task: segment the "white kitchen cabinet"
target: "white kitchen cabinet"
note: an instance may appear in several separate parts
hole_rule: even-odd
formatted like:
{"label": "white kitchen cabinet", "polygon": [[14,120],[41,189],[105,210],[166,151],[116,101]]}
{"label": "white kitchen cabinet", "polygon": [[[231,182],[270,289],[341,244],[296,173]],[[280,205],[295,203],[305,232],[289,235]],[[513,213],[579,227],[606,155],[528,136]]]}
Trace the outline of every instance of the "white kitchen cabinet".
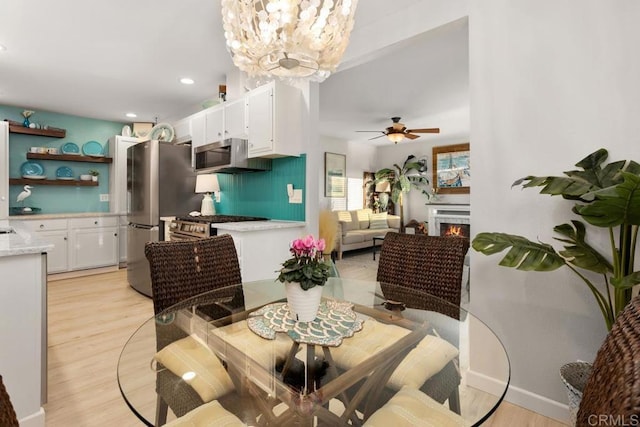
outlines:
{"label": "white kitchen cabinet", "polygon": [[8,218],[9,204],[9,178],[8,174],[9,168],[8,141],[8,124],[5,122],[0,122],[0,170],[4,171],[0,175],[0,220]]}
{"label": "white kitchen cabinet", "polygon": [[113,159],[110,172],[110,211],[119,214],[125,214],[128,212],[130,203],[130,192],[127,185],[127,149],[138,142],[137,138],[114,136],[109,139],[109,153]]}
{"label": "white kitchen cabinet", "polygon": [[224,109],[222,105],[218,105],[209,109],[205,111],[205,116],[206,128],[205,126],[206,142],[207,144],[216,142],[220,141],[224,139]]}
{"label": "white kitchen cabinet", "polygon": [[70,236],[70,266],[72,270],[76,270],[116,265],[118,264],[118,252],[119,248],[118,235],[118,217],[90,217],[88,218],[74,218],[69,220]]}
{"label": "white kitchen cabinet", "polygon": [[192,140],[191,119],[189,116],[172,124],[175,133],[173,142],[176,144],[179,144],[191,141]]}
{"label": "white kitchen cabinet", "polygon": [[301,151],[302,125],[302,96],[300,90],[296,88],[277,81],[273,81],[246,93],[246,105],[247,134],[249,144],[248,153],[249,157],[266,157],[271,158],[287,156],[299,156]]}
{"label": "white kitchen cabinet", "polygon": [[192,147],[195,148],[203,145],[207,143],[206,138],[206,119],[205,114],[206,113],[203,112],[190,116],[191,127],[192,137]]}
{"label": "white kitchen cabinet", "polygon": [[38,237],[54,245],[53,249],[47,252],[47,274],[65,272],[69,269],[68,256],[68,233],[66,229],[59,231],[43,231],[37,233]]}
{"label": "white kitchen cabinet", "polygon": [[230,138],[247,138],[246,111],[246,102],[244,98],[238,100],[224,103],[224,127],[223,131],[225,139]]}
{"label": "white kitchen cabinet", "polygon": [[119,231],[118,235],[119,249],[119,260],[120,266],[126,265],[127,259],[127,234],[128,222],[126,216],[119,216]]}
{"label": "white kitchen cabinet", "polygon": [[45,219],[41,220],[36,219],[32,220],[18,221],[12,220],[10,225],[17,229],[23,229],[34,233],[40,239],[53,244],[54,246],[47,254],[47,273],[56,273],[68,271],[69,267],[68,258],[68,224],[67,219]]}

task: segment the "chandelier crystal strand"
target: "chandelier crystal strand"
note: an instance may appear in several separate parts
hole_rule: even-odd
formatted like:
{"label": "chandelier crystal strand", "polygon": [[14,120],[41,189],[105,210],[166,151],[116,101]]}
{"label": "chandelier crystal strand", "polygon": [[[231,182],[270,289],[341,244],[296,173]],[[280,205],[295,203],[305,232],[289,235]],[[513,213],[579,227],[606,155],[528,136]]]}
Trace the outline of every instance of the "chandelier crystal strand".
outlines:
{"label": "chandelier crystal strand", "polygon": [[223,25],[228,50],[231,54],[234,64],[252,78],[263,76],[276,76],[284,78],[306,78],[316,81],[323,81],[336,69],[348,44],[349,36],[354,24],[354,15],[358,0],[221,0]]}

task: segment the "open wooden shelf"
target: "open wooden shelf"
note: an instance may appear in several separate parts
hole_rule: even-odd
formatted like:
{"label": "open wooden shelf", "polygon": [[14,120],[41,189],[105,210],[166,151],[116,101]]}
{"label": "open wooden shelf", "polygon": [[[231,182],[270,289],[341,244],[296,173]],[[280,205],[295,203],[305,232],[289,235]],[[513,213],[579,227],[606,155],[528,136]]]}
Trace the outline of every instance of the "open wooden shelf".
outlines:
{"label": "open wooden shelf", "polygon": [[20,125],[9,124],[9,133],[15,133],[49,137],[60,138],[64,138],[66,135],[66,129],[34,129],[25,127]]}
{"label": "open wooden shelf", "polygon": [[27,159],[50,160],[72,161],[77,162],[109,163],[113,163],[113,158],[109,157],[97,157],[80,155],[62,154],[55,154],[33,153],[28,152],[26,156]]}
{"label": "open wooden shelf", "polygon": [[11,185],[45,185],[68,186],[98,186],[100,182],[94,181],[68,180],[60,180],[38,179],[11,178],[10,178],[8,183]]}

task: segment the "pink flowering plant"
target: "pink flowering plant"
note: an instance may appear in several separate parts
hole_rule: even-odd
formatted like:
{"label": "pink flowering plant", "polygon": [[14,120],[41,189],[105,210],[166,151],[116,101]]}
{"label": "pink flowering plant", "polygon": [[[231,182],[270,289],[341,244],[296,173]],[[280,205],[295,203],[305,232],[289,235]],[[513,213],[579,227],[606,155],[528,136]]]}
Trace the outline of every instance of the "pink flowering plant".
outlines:
{"label": "pink flowering plant", "polygon": [[294,240],[289,247],[293,257],[285,261],[277,279],[281,282],[298,282],[303,290],[307,290],[315,286],[323,286],[326,282],[330,273],[330,266],[324,262],[323,256],[323,252],[325,248],[325,243],[324,239],[315,240],[311,234],[303,238]]}

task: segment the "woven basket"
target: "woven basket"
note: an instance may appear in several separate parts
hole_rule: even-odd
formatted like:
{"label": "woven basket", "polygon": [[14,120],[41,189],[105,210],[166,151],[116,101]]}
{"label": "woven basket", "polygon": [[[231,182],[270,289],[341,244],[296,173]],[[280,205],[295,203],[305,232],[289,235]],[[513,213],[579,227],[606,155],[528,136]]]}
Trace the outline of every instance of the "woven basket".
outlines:
{"label": "woven basket", "polygon": [[560,370],[560,376],[567,389],[568,398],[569,398],[570,421],[572,426],[575,426],[577,413],[582,397],[585,386],[591,372],[592,364],[585,362],[572,362],[562,366]]}

